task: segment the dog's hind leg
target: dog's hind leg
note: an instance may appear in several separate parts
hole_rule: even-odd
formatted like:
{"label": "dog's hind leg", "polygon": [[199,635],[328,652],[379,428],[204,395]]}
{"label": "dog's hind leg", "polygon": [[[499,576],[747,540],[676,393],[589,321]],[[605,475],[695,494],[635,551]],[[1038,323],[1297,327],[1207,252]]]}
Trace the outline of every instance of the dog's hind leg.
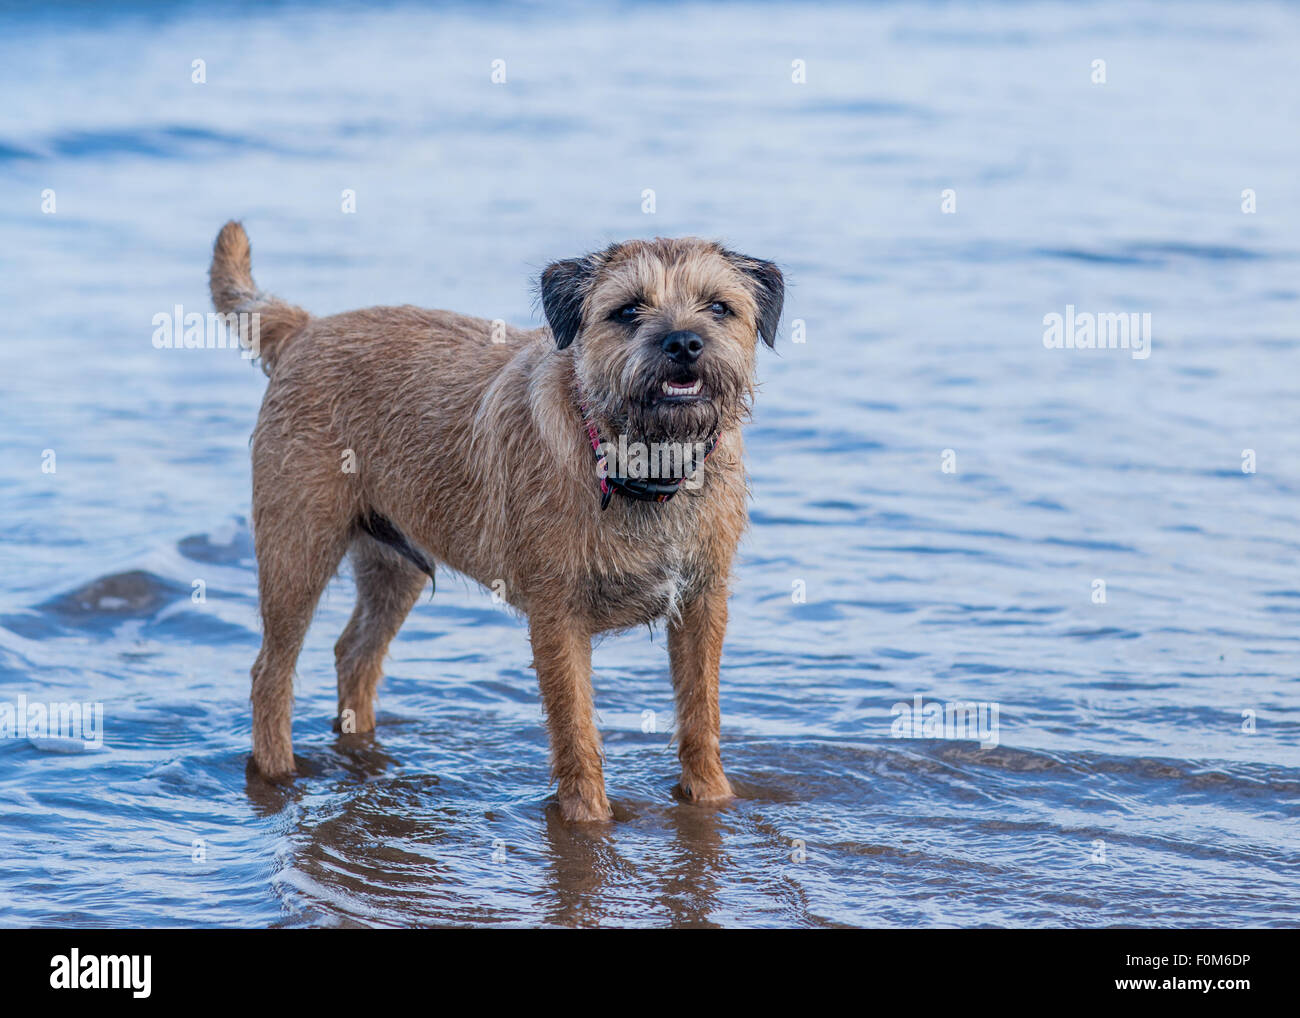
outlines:
{"label": "dog's hind leg", "polygon": [[252,669],[253,759],[260,773],[275,781],[291,776],[295,771],[292,748],[293,679],[296,662],[319,598],[339,564],[350,537],[349,527],[326,511],[304,507],[297,500],[285,498],[283,493],[292,489],[282,487],[267,495],[266,483],[279,484],[279,479],[263,478],[254,464],[254,536],[259,569],[259,598],[263,624],[262,646]]}
{"label": "dog's hind leg", "polygon": [[375,696],[383,675],[383,661],[388,647],[430,578],[402,555],[367,534],[361,534],[352,544],[349,555],[353,566],[357,591],[356,607],[335,648],[338,677],[338,714],[334,730],[345,733],[373,731]]}

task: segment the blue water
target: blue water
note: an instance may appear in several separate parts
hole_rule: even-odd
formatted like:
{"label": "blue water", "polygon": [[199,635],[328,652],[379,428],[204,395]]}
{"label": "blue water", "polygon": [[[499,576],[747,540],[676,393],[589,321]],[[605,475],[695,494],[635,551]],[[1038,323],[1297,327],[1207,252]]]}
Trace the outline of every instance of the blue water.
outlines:
{"label": "blue water", "polygon": [[[590,12],[547,6],[44,7],[0,17],[0,500],[0,700],[102,702],[101,750],[0,738],[0,924],[169,925],[1290,926],[1300,921],[1300,521],[1300,336],[1300,93],[1298,8],[1116,3],[834,6],[624,4]],[[550,803],[543,723],[524,627],[469,584],[443,575],[393,644],[374,741],[342,745],[329,729],[335,706],[332,646],[352,607],[346,571],[327,592],[298,668],[295,744],[310,772],[279,794],[248,780],[248,671],[259,644],[246,446],[266,380],[234,351],[154,349],[153,315],[205,310],[211,238],[230,216],[248,225],[258,283],[318,313],[406,301],[536,325],[529,282],[546,262],[631,236],[704,234],[786,267],[786,324],[775,354],[760,350],[761,389],[748,439],[753,528],[740,553],[722,676],[723,756],[741,799],[721,812],[678,804],[665,638],[636,632],[599,645],[594,677],[615,825],[566,828]],[[1066,310],[1151,314],[1151,354],[1045,349],[1043,318]],[[917,697],[998,705],[998,741],[892,737],[893,705]]]}

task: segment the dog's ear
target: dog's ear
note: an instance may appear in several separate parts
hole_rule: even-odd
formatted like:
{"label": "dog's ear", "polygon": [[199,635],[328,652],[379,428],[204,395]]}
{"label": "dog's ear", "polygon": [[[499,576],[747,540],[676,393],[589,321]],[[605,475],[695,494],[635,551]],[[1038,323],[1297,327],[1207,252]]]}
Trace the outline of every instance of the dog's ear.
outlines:
{"label": "dog's ear", "polygon": [[557,349],[563,350],[573,342],[581,327],[583,304],[597,267],[596,260],[590,256],[551,263],[541,274],[540,293],[544,315],[556,341]]}
{"label": "dog's ear", "polygon": [[754,299],[758,306],[758,334],[763,337],[763,342],[775,349],[776,345],[776,327],[781,323],[781,309],[785,304],[785,278],[775,264],[727,250],[726,254],[740,271],[749,277],[754,289]]}

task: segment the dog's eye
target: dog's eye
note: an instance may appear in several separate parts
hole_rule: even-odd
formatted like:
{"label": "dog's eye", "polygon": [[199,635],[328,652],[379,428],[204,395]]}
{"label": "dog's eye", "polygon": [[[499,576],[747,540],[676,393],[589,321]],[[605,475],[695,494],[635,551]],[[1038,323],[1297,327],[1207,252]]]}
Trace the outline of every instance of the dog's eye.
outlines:
{"label": "dog's eye", "polygon": [[729,314],[729,309],[724,303],[715,301],[710,304],[708,309],[715,317],[722,318]]}
{"label": "dog's eye", "polygon": [[615,311],[611,317],[615,320],[625,324],[631,324],[636,321],[640,310],[637,304],[628,304]]}

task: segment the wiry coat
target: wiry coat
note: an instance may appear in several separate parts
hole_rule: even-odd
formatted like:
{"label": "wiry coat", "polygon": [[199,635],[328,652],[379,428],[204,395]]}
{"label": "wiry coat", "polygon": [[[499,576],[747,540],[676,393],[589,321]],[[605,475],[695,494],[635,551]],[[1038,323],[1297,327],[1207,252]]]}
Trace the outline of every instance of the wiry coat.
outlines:
{"label": "wiry coat", "polygon": [[[571,819],[607,818],[598,736],[591,718],[590,639],[598,633],[668,618],[685,795],[709,802],[730,796],[718,749],[717,681],[731,561],[747,520],[741,430],[752,390],[754,334],[770,339],[780,312],[779,272],[701,241],[636,242],[549,268],[541,283],[549,327],[524,331],[449,312],[408,307],[374,308],[319,319],[260,292],[252,280],[248,237],[232,222],[218,236],[210,279],[217,310],[258,313],[262,362],[270,379],[253,439],[253,522],[265,640],[253,670],[254,760],[266,775],[280,778],[294,771],[290,734],[293,667],[318,597],[345,553],[351,553],[358,583],[358,607],[338,644],[340,728],[361,733],[373,729],[373,702],[387,645],[438,563],[473,578],[528,616],[550,732],[561,807]],[[616,496],[602,512],[596,464],[578,399],[585,398],[600,435],[699,441],[710,429],[720,437],[695,486],[685,486],[667,503],[641,502]],[[690,318],[704,293],[736,320],[700,324],[717,351],[698,368],[711,400],[653,401],[636,394],[658,385],[650,323],[637,328],[650,338],[636,344],[609,319],[609,305],[633,294],[674,325]]]}

